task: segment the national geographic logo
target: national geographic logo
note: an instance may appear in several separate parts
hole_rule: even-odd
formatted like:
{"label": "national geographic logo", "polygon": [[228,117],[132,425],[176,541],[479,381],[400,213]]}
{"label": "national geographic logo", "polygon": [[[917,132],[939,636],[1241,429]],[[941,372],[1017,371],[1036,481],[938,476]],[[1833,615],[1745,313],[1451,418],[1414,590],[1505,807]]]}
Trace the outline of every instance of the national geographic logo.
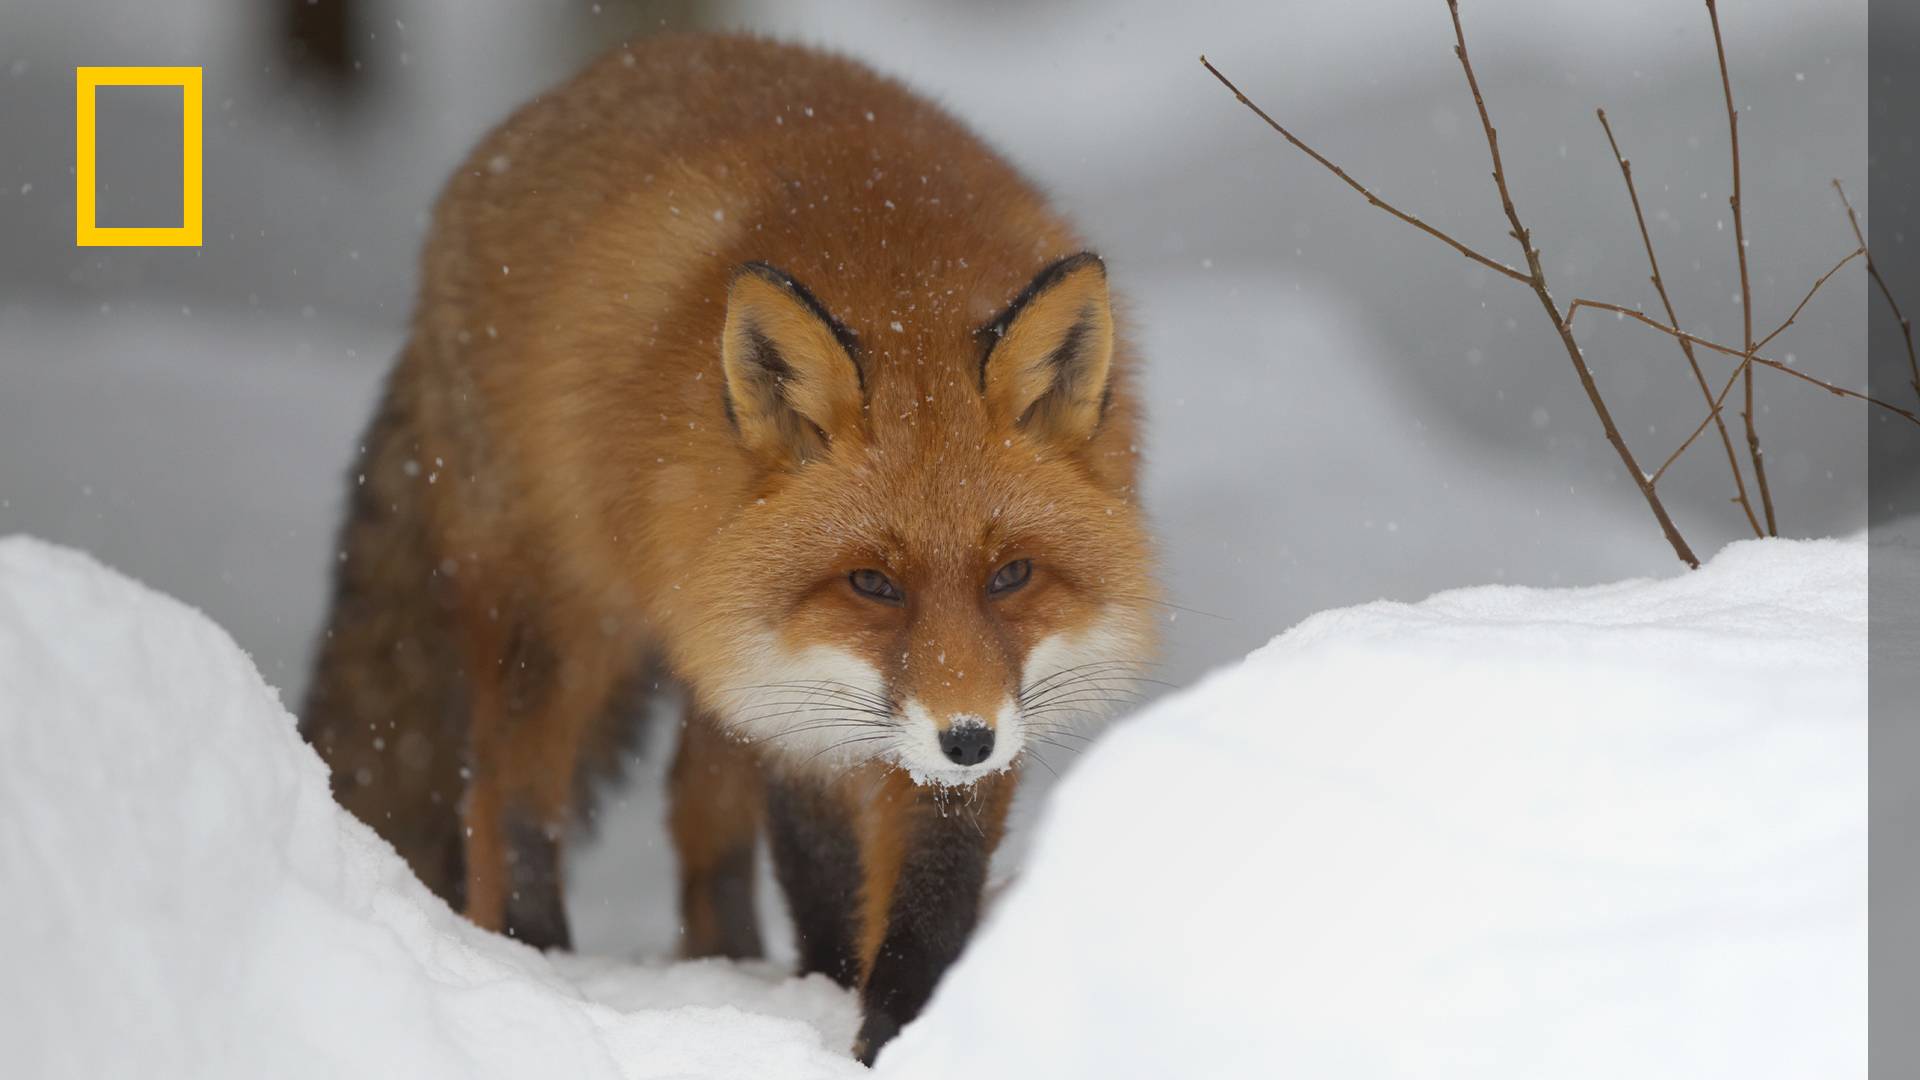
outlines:
{"label": "national geographic logo", "polygon": [[[202,245],[203,116],[201,67],[77,67],[76,72],[76,246],[87,247],[198,247]],[[97,139],[97,91],[103,87],[178,87],[181,95],[182,203],[179,226],[102,227],[98,224],[97,191],[98,146]]]}

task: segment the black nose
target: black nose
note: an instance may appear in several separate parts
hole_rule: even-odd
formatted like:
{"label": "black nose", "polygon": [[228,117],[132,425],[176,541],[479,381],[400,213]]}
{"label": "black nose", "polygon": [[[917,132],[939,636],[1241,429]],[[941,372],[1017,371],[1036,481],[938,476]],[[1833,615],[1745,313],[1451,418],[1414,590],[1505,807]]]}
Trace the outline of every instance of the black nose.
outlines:
{"label": "black nose", "polygon": [[983,762],[991,755],[994,744],[994,729],[982,725],[955,726],[941,733],[939,739],[943,752],[954,763],[964,766],[970,766]]}

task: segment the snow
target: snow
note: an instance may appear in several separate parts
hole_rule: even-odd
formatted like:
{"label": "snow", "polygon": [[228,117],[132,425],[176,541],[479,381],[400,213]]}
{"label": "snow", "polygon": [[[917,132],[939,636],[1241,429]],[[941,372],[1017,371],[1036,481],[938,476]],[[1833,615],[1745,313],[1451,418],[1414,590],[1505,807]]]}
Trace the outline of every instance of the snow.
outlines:
{"label": "snow", "polygon": [[0,921],[0,1037],[12,1076],[500,1076],[832,1078],[860,1072],[843,1052],[856,1027],[855,1003],[823,977],[794,981],[769,968],[700,964],[641,967],[581,959],[556,965],[532,949],[472,927],[431,896],[383,841],[333,804],[322,767],[245,654],[205,616],[107,570],[80,553],[19,537],[0,542],[0,842],[8,918]]}
{"label": "snow", "polygon": [[[1858,540],[1736,543],[1693,575],[1572,590],[1485,587],[1327,612],[1120,725],[1052,792],[1031,857],[923,1016],[880,1056],[885,1077],[1112,1076],[1384,1075],[1760,1077],[1863,1074],[1866,1025],[1866,543]],[[602,957],[549,957],[469,926],[429,895],[381,840],[332,804],[321,767],[245,654],[209,619],[70,550],[19,537],[0,543],[0,883],[10,900],[0,932],[0,1043],[21,1075],[542,1075],[781,1078],[850,1076],[854,1001],[823,979],[792,980],[771,964],[633,964]]]}
{"label": "snow", "polygon": [[1867,1018],[1867,549],[1864,540],[1736,543],[1694,575],[1574,590],[1486,587],[1444,593],[1418,605],[1379,603],[1314,616],[1249,658],[1122,724],[1054,791],[1026,868],[917,1023],[880,1057],[883,1074],[930,1079],[993,1075],[1008,1062],[1046,1063],[1030,1075],[1077,1077],[1407,1076],[1744,1078],[1865,1075]]}

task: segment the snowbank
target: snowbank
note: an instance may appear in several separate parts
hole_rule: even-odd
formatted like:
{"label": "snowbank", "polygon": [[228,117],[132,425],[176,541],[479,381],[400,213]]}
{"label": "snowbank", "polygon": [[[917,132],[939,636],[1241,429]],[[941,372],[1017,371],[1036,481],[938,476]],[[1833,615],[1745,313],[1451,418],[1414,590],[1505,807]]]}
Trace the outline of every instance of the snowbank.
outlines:
{"label": "snowbank", "polygon": [[[887,1077],[1212,1077],[1216,1076],[1751,1077],[1863,1075],[1866,1026],[1866,548],[1862,541],[1735,544],[1700,573],[1565,592],[1490,587],[1315,616],[1236,666],[1122,724],[1059,786],[1025,869],[928,1009],[879,1060]],[[855,1025],[852,1001],[822,979],[792,980],[763,965],[629,965],[588,957],[555,962],[463,923],[410,878],[393,852],[330,801],[321,767],[246,657],[209,620],[70,551],[18,538],[0,542],[0,1031],[8,1075],[832,1077],[860,1074],[843,1053]]]}
{"label": "snowbank", "polygon": [[1574,590],[1482,588],[1442,594],[1420,605],[1376,604],[1315,616],[1235,667],[1119,726],[1055,792],[1023,873],[923,1015],[879,1059],[882,1074],[926,1080],[1009,1074],[1061,1077],[1758,1077],[1865,1076],[1867,1021],[1867,553],[1864,541],[1737,543],[1701,571],[1671,580]]}
{"label": "snowbank", "polygon": [[5,896],[0,936],[0,1039],[7,1075],[30,1077],[490,1076],[831,1078],[862,1072],[843,1052],[855,1028],[854,1004],[824,979],[786,980],[765,969],[706,964],[647,969],[576,960],[560,971],[534,950],[472,928],[429,894],[374,834],[334,806],[318,759],[298,740],[292,720],[231,639],[197,612],[124,579],[77,553],[20,538],[0,541],[0,889]]}

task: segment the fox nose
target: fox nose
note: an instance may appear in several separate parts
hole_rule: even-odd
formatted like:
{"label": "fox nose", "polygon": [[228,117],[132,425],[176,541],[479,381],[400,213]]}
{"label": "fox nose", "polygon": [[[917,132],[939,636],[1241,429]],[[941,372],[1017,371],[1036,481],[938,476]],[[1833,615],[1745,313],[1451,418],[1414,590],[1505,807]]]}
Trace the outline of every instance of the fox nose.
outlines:
{"label": "fox nose", "polygon": [[969,724],[950,727],[939,735],[940,745],[947,758],[958,765],[969,766],[984,762],[992,754],[995,738],[994,729],[980,724]]}

